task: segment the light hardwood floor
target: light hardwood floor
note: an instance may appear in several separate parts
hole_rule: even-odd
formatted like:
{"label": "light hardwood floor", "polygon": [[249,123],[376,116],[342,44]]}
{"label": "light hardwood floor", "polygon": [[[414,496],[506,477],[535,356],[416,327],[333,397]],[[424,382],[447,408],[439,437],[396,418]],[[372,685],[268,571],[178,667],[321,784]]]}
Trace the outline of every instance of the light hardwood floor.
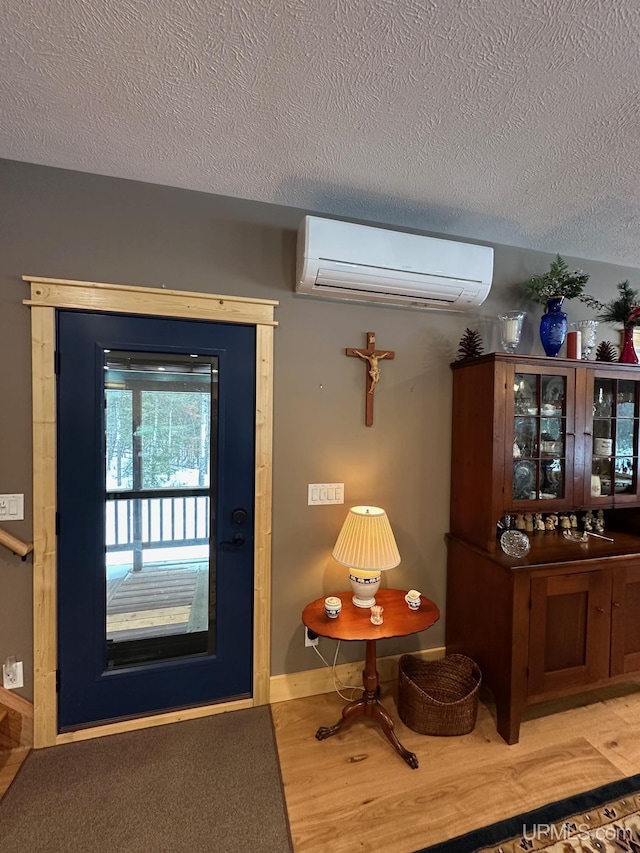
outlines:
{"label": "light hardwood floor", "polygon": [[477,726],[472,734],[454,738],[438,738],[419,735],[406,728],[398,719],[394,684],[383,685],[382,700],[396,722],[396,731],[403,745],[418,755],[421,767],[413,771],[400,759],[377,727],[361,719],[338,735],[320,743],[314,737],[317,727],[338,721],[344,702],[335,693],[274,704],[273,713],[295,853],[381,853],[409,853],[446,839],[640,771],[640,679],[633,683],[528,710],[518,745],[508,746],[496,732],[492,706],[481,702]]}

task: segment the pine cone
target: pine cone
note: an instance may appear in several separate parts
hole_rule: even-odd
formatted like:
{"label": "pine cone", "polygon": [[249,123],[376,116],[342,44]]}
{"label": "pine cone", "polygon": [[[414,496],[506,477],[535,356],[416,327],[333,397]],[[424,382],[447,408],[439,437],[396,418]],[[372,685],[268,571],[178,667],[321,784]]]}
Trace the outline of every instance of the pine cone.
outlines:
{"label": "pine cone", "polygon": [[618,355],[615,347],[610,341],[604,341],[597,346],[595,357],[596,361],[607,362],[614,362],[618,360]]}
{"label": "pine cone", "polygon": [[482,339],[478,331],[467,328],[461,338],[458,350],[457,361],[461,361],[476,358],[483,354],[483,344]]}

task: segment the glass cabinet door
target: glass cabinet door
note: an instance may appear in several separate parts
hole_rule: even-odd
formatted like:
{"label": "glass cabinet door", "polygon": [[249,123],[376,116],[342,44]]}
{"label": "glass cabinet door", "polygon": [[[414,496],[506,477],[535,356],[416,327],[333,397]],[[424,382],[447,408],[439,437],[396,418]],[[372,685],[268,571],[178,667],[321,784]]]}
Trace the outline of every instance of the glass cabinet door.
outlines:
{"label": "glass cabinet door", "polygon": [[608,374],[594,376],[591,410],[592,417],[591,430],[587,430],[587,437],[591,434],[591,445],[588,449],[591,459],[591,473],[590,492],[592,501],[605,503],[609,505],[637,501],[639,489],[638,476],[638,430],[640,381]]}
{"label": "glass cabinet door", "polygon": [[511,493],[511,504],[517,506],[533,502],[543,511],[543,502],[559,507],[566,504],[571,497],[567,492],[572,479],[573,463],[567,452],[567,436],[573,436],[573,388],[572,373],[550,374],[519,371],[514,373],[513,384],[512,415],[508,414],[511,407],[508,400],[507,417],[513,419],[511,452],[507,451],[508,463],[508,488]]}

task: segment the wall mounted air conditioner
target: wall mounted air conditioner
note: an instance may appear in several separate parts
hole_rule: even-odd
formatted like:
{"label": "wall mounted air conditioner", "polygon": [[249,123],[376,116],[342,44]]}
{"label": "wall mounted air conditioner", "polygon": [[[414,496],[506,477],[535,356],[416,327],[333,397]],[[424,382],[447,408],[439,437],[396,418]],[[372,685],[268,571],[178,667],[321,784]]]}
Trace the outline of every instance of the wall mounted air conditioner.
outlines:
{"label": "wall mounted air conditioner", "polygon": [[483,303],[490,291],[493,269],[493,248],[334,220],[306,216],[301,224],[298,235],[296,291],[300,293],[363,302],[392,304],[415,308],[467,311]]}

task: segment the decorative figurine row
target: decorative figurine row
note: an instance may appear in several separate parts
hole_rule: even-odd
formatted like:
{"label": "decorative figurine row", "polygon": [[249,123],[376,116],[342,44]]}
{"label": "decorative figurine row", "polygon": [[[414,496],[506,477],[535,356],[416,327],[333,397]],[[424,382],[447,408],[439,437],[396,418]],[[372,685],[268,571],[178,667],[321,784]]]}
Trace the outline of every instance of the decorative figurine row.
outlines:
{"label": "decorative figurine row", "polygon": [[[517,514],[514,519],[511,519],[511,524],[515,529],[528,532],[548,531],[576,529],[580,526],[585,531],[603,532],[605,528],[604,510],[598,510],[596,515],[589,509],[581,518],[579,523],[576,513],[564,514],[549,513],[544,515],[540,512],[534,513]],[[508,526],[503,522],[502,527]]]}

